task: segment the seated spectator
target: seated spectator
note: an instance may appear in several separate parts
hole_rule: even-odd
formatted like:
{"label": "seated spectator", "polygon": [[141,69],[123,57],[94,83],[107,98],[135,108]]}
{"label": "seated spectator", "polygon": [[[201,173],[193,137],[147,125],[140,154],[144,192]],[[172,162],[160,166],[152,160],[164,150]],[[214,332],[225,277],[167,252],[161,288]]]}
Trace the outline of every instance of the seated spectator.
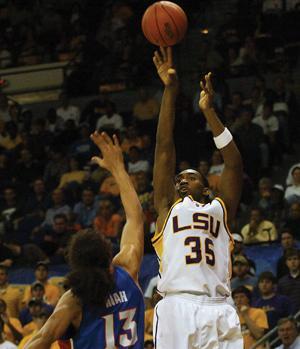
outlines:
{"label": "seated spectator", "polygon": [[126,130],[126,133],[121,145],[122,151],[127,154],[128,154],[130,148],[134,146],[140,148],[138,149],[143,149],[144,145],[144,143],[142,137],[139,136],[138,133],[137,127],[133,125],[129,125]]}
{"label": "seated spectator", "polygon": [[300,240],[300,202],[296,202],[292,204],[291,205],[288,211],[288,215],[287,219],[283,222],[283,226],[292,230],[295,236],[296,241],[297,240]]}
{"label": "seated spectator", "polygon": [[55,108],[49,108],[46,114],[46,130],[54,134],[63,129],[64,124],[64,120],[60,117],[57,114]]}
{"label": "seated spectator", "polygon": [[[26,345],[31,339],[43,326],[46,322],[49,316],[50,315],[44,312],[45,311],[40,311],[40,312],[34,315],[33,318],[30,328],[28,326],[25,330],[24,337],[19,344],[18,348],[20,349],[24,349]],[[50,349],[58,349],[63,348],[58,344],[58,340],[51,345]],[[25,334],[28,333],[29,331],[29,334]]]}
{"label": "seated spectator", "polygon": [[122,130],[123,126],[123,120],[121,115],[120,115],[116,112],[116,108],[114,103],[110,101],[106,101],[105,104],[105,114],[99,118],[96,124],[96,130],[112,129],[115,130]]}
{"label": "seated spectator", "polygon": [[4,244],[2,240],[2,236],[0,236],[0,266],[3,266],[8,268],[12,266],[14,259],[14,255],[10,249]]}
{"label": "seated spectator", "polygon": [[291,173],[292,179],[292,185],[291,185],[286,188],[284,196],[287,202],[290,204],[294,202],[296,202],[300,203],[300,166],[298,167],[294,167]]}
{"label": "seated spectator", "polygon": [[8,277],[8,269],[4,266],[0,266],[0,291],[1,299],[5,301],[7,308],[7,314],[9,317],[18,318],[20,308],[21,294],[19,289],[15,288],[9,284]]}
{"label": "seated spectator", "polygon": [[281,247],[283,252],[282,256],[278,259],[277,264],[277,278],[278,280],[284,276],[289,274],[289,270],[286,264],[286,260],[285,255],[286,251],[290,249],[290,248],[294,248],[296,247],[296,243],[294,235],[292,231],[288,228],[283,228],[281,232],[280,237]]}
{"label": "seated spectator", "polygon": [[[262,338],[268,328],[268,324],[267,317],[263,309],[255,308],[250,306],[251,302],[251,292],[246,287],[242,286],[233,290],[232,295],[239,317],[241,325],[241,329],[244,341],[244,349],[250,349],[256,342],[258,339]],[[258,349],[262,349],[264,347],[259,345]]]}
{"label": "seated spectator", "polygon": [[109,199],[99,200],[98,206],[98,210],[96,218],[94,220],[94,227],[97,232],[102,234],[107,237],[114,238],[118,237],[122,223],[122,219],[120,215],[116,213],[113,213],[114,211],[113,203]]}
{"label": "seated spectator", "polygon": [[31,285],[31,295],[30,293],[31,298],[30,300],[24,309],[22,309],[20,313],[19,318],[23,326],[24,326],[29,323],[33,320],[31,316],[35,314],[35,306],[37,302],[40,302],[42,306],[42,310],[49,315],[53,312],[54,307],[45,302],[45,288],[44,286],[41,282],[37,281]]}
{"label": "seated spectator", "polygon": [[283,318],[278,321],[278,336],[282,343],[281,345],[276,347],[275,349],[296,349],[300,348],[300,339],[299,332],[296,319],[291,318]]}
{"label": "seated spectator", "polygon": [[80,133],[79,137],[75,142],[71,144],[70,149],[70,153],[74,155],[84,164],[88,162],[91,158],[93,154],[97,152],[93,143],[90,138],[90,128],[88,124],[84,123],[83,123],[81,124],[80,125]]}
{"label": "seated spectator", "polygon": [[41,211],[45,213],[48,208],[49,208],[50,204],[50,199],[46,191],[45,184],[42,178],[37,178],[39,179],[35,179],[32,185],[32,191],[28,196],[28,198],[26,204],[24,205],[24,209],[26,214],[33,214],[33,213]]}
{"label": "seated spectator", "polygon": [[159,113],[159,104],[155,98],[149,96],[148,91],[142,87],[139,91],[139,97],[138,101],[134,104],[133,109],[133,115],[135,119],[142,134],[146,133],[152,135],[154,130],[156,119]]}
{"label": "seated spectator", "polygon": [[21,136],[18,130],[18,125],[11,121],[6,124],[5,128],[6,132],[6,136],[5,137],[0,139],[0,146],[4,148],[5,150],[12,151],[14,150],[23,143],[22,137]]}
{"label": "seated spectator", "polygon": [[145,171],[140,171],[135,174],[134,179],[135,177],[136,186],[136,190],[140,201],[143,207],[148,205],[152,200],[153,199],[152,194],[153,190],[148,173],[144,172]]}
{"label": "seated spectator", "polygon": [[256,268],[254,261],[253,261],[250,259],[249,259],[244,250],[244,246],[243,239],[242,235],[235,233],[232,235],[234,241],[234,245],[232,253],[232,260],[236,259],[234,258],[241,255],[245,257],[247,260],[249,264],[249,273],[253,276],[255,276]]}
{"label": "seated spectator", "polygon": [[130,174],[135,173],[142,171],[144,172],[148,172],[150,167],[149,163],[147,160],[143,160],[141,156],[141,152],[139,148],[135,146],[133,146],[129,149],[128,158],[128,171]]}
{"label": "seated spectator", "polygon": [[49,258],[51,263],[56,264],[60,264],[65,263],[65,256],[66,248],[71,237],[73,232],[68,225],[68,217],[64,214],[58,214],[54,216],[53,226],[49,227],[45,227],[45,229],[40,229],[37,233],[36,231],[34,237],[35,241],[46,254]]}
{"label": "seated spectator", "polygon": [[231,287],[233,290],[241,286],[245,286],[247,288],[252,291],[256,284],[257,284],[257,280],[256,277],[250,275],[249,271],[250,269],[248,260],[243,255],[239,255],[234,258],[233,263],[233,277],[231,280]]}
{"label": "seated spectator", "polygon": [[300,163],[295,163],[297,164],[292,165],[290,169],[289,170],[288,174],[286,178],[286,185],[289,186],[293,185],[293,178],[292,173],[295,168],[300,167]]}
{"label": "seated spectator", "polygon": [[224,163],[220,150],[215,150],[213,153],[211,160],[211,165],[209,170],[208,175],[215,175],[219,176],[221,175],[224,168]]}
{"label": "seated spectator", "polygon": [[118,186],[113,176],[109,174],[103,179],[102,183],[100,186],[100,195],[102,194],[117,197],[120,195],[120,191]]}
{"label": "seated spectator", "polygon": [[7,340],[6,340],[4,332],[4,323],[1,317],[0,320],[0,348],[3,349],[17,349],[17,346],[15,345],[11,342]]}
{"label": "seated spectator", "polygon": [[272,329],[276,326],[279,319],[290,316],[292,313],[293,307],[288,297],[276,294],[276,278],[272,273],[267,271],[260,274],[258,280],[259,297],[252,303],[253,307],[262,309],[266,312],[268,320],[269,329]]}
{"label": "seated spectator", "polygon": [[[49,304],[53,306],[55,306],[56,305],[58,301],[60,296],[60,292],[57,286],[53,285],[48,282],[48,264],[43,262],[38,262],[36,266],[35,272],[35,276],[36,280],[40,282],[44,285],[45,289],[45,301]],[[24,296],[22,302],[23,306],[28,303],[31,298],[31,286],[27,286],[24,292]]]}
{"label": "seated spectator", "polygon": [[68,163],[64,153],[62,150],[57,148],[58,149],[51,150],[50,153],[50,158],[45,167],[43,178],[47,187],[52,190],[53,189],[57,186],[62,175],[68,171]]}
{"label": "seated spectator", "polygon": [[97,214],[98,206],[98,202],[96,201],[94,192],[92,188],[88,187],[85,187],[82,192],[81,201],[76,204],[75,205],[73,210],[75,217],[75,222],[79,224],[80,224],[80,226],[84,228],[91,227],[95,218]]}
{"label": "seated spectator", "polygon": [[286,260],[286,264],[289,270],[289,273],[281,278],[278,283],[278,293],[286,296],[290,299],[293,305],[295,314],[300,310],[300,250],[293,248],[291,248],[286,251],[285,256]]}
{"label": "seated spectator", "polygon": [[46,212],[45,219],[43,223],[42,224],[43,227],[47,226],[51,226],[54,222],[54,217],[58,214],[64,214],[68,217],[71,213],[71,209],[69,205],[65,204],[65,200],[64,193],[62,189],[54,189],[52,193],[52,205]]}
{"label": "seated spectator", "polygon": [[258,195],[254,197],[253,202],[254,200],[253,204],[259,207],[265,215],[270,209],[270,205],[271,207],[270,201],[272,185],[272,181],[271,179],[267,177],[263,177],[262,179],[261,177],[258,183]]}
{"label": "seated spectator", "polygon": [[61,176],[59,186],[59,188],[63,188],[67,186],[69,184],[73,182],[79,183],[80,184],[84,181],[86,177],[86,173],[85,171],[80,169],[80,166],[79,161],[77,157],[70,157],[68,161],[68,164],[69,170]]}
{"label": "seated spectator", "polygon": [[71,105],[68,96],[64,91],[60,95],[60,101],[61,105],[56,111],[57,116],[61,118],[62,119],[64,123],[68,120],[72,120],[74,121],[76,126],[80,125],[79,124],[80,118],[80,110],[77,106],[73,105]]}
{"label": "seated spectator", "polygon": [[4,327],[3,331],[7,340],[12,342],[14,343],[18,343],[22,338],[22,326],[19,319],[13,317],[9,317],[7,313],[7,307],[6,302],[2,299],[0,297],[0,318],[4,323]]}
{"label": "seated spectator", "polygon": [[243,236],[245,245],[246,244],[261,243],[266,242],[277,241],[277,231],[275,225],[270,221],[264,220],[262,214],[261,210],[258,208],[252,208],[250,215],[250,219],[249,223],[244,226],[241,231],[241,235]]}

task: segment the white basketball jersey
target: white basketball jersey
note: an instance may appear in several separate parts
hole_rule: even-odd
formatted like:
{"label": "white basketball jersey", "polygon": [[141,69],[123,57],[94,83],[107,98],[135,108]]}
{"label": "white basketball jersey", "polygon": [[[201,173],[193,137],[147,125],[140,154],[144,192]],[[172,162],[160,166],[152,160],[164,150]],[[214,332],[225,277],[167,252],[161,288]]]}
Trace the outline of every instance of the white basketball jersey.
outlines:
{"label": "white basketball jersey", "polygon": [[189,196],[179,200],[170,209],[162,230],[154,235],[152,242],[159,259],[160,267],[157,289],[162,293],[188,292],[199,294],[205,294],[211,297],[229,296],[231,293],[230,288],[231,266],[231,250],[233,246],[233,240],[229,232],[227,225],[227,215],[225,205],[221,199],[215,198],[211,203],[202,204],[195,201]]}

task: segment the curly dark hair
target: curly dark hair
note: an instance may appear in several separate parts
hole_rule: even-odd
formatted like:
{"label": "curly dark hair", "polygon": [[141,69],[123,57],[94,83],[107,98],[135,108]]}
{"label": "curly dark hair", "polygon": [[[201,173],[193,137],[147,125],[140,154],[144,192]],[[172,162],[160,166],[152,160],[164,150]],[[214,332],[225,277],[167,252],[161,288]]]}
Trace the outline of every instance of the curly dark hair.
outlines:
{"label": "curly dark hair", "polygon": [[112,252],[111,243],[101,235],[92,229],[81,230],[81,231],[74,235],[69,244],[67,257],[71,270],[71,271],[67,276],[67,284],[72,291],[80,300],[83,305],[90,306],[94,305],[104,307],[108,296],[113,290],[115,285],[113,275],[111,268]]}

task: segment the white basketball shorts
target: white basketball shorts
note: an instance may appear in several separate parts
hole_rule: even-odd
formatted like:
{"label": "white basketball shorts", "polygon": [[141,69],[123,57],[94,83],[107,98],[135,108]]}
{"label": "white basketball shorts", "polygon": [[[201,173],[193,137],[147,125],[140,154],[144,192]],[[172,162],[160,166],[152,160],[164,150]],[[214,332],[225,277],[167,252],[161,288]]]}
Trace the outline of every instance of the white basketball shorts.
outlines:
{"label": "white basketball shorts", "polygon": [[156,349],[243,349],[243,341],[241,332],[239,319],[235,309],[222,298],[213,298],[205,296],[199,296],[187,294],[176,294],[166,295],[156,306],[154,313],[153,334]]}

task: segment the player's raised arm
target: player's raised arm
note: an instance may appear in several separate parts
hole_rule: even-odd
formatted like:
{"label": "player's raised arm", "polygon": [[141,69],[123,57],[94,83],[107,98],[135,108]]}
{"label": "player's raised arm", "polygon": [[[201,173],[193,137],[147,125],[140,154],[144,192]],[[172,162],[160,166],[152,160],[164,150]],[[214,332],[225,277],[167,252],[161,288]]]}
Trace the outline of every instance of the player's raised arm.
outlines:
{"label": "player's raised arm", "polygon": [[203,113],[212,131],[216,146],[220,149],[224,162],[224,169],[221,176],[220,189],[220,196],[225,203],[228,213],[228,220],[230,221],[234,216],[236,212],[241,194],[243,171],[242,159],[239,151],[233,139],[231,134],[224,126],[218,117],[212,105],[213,95],[213,89],[211,81],[211,73],[205,75],[205,82],[200,83],[202,89],[200,95],[199,106]]}
{"label": "player's raised arm", "polygon": [[175,113],[175,106],[178,89],[178,82],[176,72],[173,67],[172,56],[172,50],[169,46],[168,48],[160,48],[160,52],[156,51],[153,58],[153,61],[157,69],[158,74],[165,87],[162,99],[157,129],[153,179],[154,191],[154,205],[158,215],[157,224],[157,228],[160,232],[163,222],[174,199],[174,181],[176,157],[173,137]]}
{"label": "player's raised arm", "polygon": [[143,213],[141,205],[131,180],[125,168],[122,152],[117,137],[114,135],[112,140],[105,132],[100,134],[96,132],[91,135],[91,138],[101,151],[102,157],[94,157],[93,160],[100,166],[110,171],[119,186],[121,199],[126,215],[126,222],[122,234],[119,254],[115,256],[113,263],[122,267],[127,270],[132,277],[137,281],[137,276],[143,256],[144,246]]}

